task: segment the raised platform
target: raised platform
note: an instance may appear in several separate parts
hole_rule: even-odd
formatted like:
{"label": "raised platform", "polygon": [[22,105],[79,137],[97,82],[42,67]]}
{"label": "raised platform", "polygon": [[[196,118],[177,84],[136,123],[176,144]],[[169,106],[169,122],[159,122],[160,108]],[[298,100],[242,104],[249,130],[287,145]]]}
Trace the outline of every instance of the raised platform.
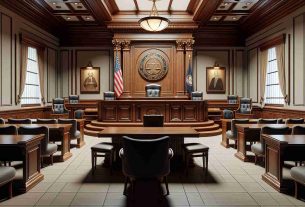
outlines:
{"label": "raised platform", "polygon": [[[184,126],[188,126],[192,127],[197,131],[200,133],[200,137],[204,137],[211,136],[219,135],[222,133],[222,129],[218,127],[220,126],[219,125],[214,123],[214,121],[210,120],[203,122],[195,122],[191,123],[191,122],[187,123],[187,122],[176,123],[170,122],[172,123],[165,123],[164,126],[179,127]],[[93,136],[98,136],[98,132],[102,131],[106,128],[108,127],[112,127],[116,126],[116,127],[120,126],[125,127],[133,127],[142,126],[144,125],[140,122],[136,123],[132,123],[112,122],[106,122],[92,121],[91,123],[86,125],[85,128],[84,132],[86,135]]]}

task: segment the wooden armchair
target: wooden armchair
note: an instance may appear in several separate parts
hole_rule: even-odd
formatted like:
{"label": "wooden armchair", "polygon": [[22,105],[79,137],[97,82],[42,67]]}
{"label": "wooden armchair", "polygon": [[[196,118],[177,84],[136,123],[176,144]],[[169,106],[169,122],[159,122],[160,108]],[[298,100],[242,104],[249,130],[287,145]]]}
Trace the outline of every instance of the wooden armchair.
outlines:
{"label": "wooden armchair", "polygon": [[238,96],[236,95],[228,95],[227,98],[228,104],[238,104]]}
{"label": "wooden armchair", "polygon": [[250,119],[254,118],[254,114],[252,114],[252,99],[250,98],[240,98],[239,101],[239,105],[238,109],[234,111],[235,116],[233,116],[237,119],[243,119],[245,118]]}
{"label": "wooden armchair", "polygon": [[160,97],[161,95],[161,85],[152,83],[153,84],[148,84],[145,86],[146,96],[149,97]]}
{"label": "wooden armchair", "polygon": [[77,95],[69,95],[69,104],[78,104],[79,102],[79,96]]}
{"label": "wooden armchair", "polygon": [[56,98],[52,100],[52,113],[50,114],[51,118],[57,119],[60,118],[69,118],[69,110],[67,110],[64,103],[64,99],[62,98]]}

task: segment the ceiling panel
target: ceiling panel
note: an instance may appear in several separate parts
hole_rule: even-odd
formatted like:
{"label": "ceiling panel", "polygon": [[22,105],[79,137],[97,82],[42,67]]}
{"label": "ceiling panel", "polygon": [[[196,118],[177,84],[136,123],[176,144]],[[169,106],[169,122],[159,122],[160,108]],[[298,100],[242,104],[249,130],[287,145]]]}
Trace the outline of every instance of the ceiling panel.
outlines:
{"label": "ceiling panel", "polygon": [[217,22],[221,20],[222,16],[217,16],[215,15],[211,17],[210,21]]}
{"label": "ceiling panel", "polygon": [[52,9],[57,11],[58,9],[58,11],[63,10],[69,10],[69,9],[66,4],[61,1],[51,0],[45,0],[46,2]]}
{"label": "ceiling panel", "polygon": [[94,16],[90,16],[89,15],[85,16],[81,16],[81,17],[84,21],[91,22],[96,20],[92,17]]}
{"label": "ceiling panel", "polygon": [[[151,0],[137,0],[139,8],[139,10],[145,11],[149,11],[153,8],[152,7],[153,4]],[[158,11],[167,11],[168,9],[169,4],[170,0],[161,0],[156,2],[156,6]],[[186,0],[184,1],[188,1],[190,0]],[[182,0],[177,0],[180,1]]]}
{"label": "ceiling panel", "polygon": [[216,9],[219,10],[224,11],[225,10],[229,10],[233,3],[225,2],[224,3],[220,3],[222,4]]}
{"label": "ceiling panel", "polygon": [[254,4],[258,2],[258,0],[254,0],[250,1],[250,0],[247,2],[243,2],[236,4],[236,6],[232,9],[235,10],[250,10],[254,5]]}
{"label": "ceiling panel", "polygon": [[116,3],[120,11],[132,11],[136,10],[136,7],[133,0],[115,0]]}
{"label": "ceiling panel", "polygon": [[78,10],[83,11],[81,10],[86,10],[86,9],[83,4],[78,2],[73,2],[75,3],[70,3],[70,4],[73,8],[74,10]]}
{"label": "ceiling panel", "polygon": [[71,22],[75,22],[79,21],[78,17],[76,16],[65,15],[61,15],[62,18],[66,21]]}
{"label": "ceiling panel", "polygon": [[231,22],[235,22],[239,20],[242,16],[240,15],[235,15],[233,16],[226,16],[224,20],[224,21],[229,22],[230,21]]}
{"label": "ceiling panel", "polygon": [[171,7],[171,10],[182,11],[186,11],[188,6],[190,2],[190,0],[182,0],[184,1],[178,0],[173,0]]}

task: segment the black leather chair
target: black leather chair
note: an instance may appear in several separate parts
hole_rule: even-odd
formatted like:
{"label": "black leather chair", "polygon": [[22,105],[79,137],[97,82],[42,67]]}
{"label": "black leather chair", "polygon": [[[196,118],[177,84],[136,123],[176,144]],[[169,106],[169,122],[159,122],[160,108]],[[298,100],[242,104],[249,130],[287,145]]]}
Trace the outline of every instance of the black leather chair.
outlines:
{"label": "black leather chair", "polygon": [[302,118],[290,118],[286,120],[286,124],[304,124],[304,119]]}
{"label": "black leather chair", "polygon": [[196,92],[192,92],[191,95],[191,100],[203,100],[203,92],[199,91],[194,91]]}
{"label": "black leather chair", "polygon": [[300,192],[299,188],[302,187],[299,185],[305,186],[305,166],[300,166],[296,167],[292,167],[290,172],[291,176],[295,183],[295,198],[297,198],[298,200],[299,194],[299,190]]}
{"label": "black leather chair", "polygon": [[292,134],[295,135],[305,135],[305,127],[303,126],[294,126],[292,130]]}
{"label": "black leather chair", "polygon": [[69,98],[69,104],[75,104],[79,103],[79,96],[77,95],[69,95],[68,100]]}
{"label": "black leather chair", "polygon": [[115,100],[115,93],[111,91],[106,91],[108,92],[104,92],[104,100]]}
{"label": "black leather chair", "polygon": [[52,100],[52,112],[50,116],[53,118],[57,119],[58,118],[68,118],[69,116],[69,110],[67,110],[65,106],[65,102],[63,98],[56,98]]}
{"label": "black leather chair", "polygon": [[0,135],[17,135],[18,132],[16,126],[0,126]]}
{"label": "black leather chair", "polygon": [[165,183],[167,192],[166,195],[169,195],[169,192],[167,178],[170,172],[170,160],[173,156],[173,152],[171,148],[169,148],[169,137],[167,136],[155,139],[134,139],[123,135],[123,148],[121,149],[119,154],[122,159],[122,169],[125,176],[124,195],[126,195],[126,191],[128,182],[130,182],[132,191],[134,196],[134,191],[135,181],[138,179],[149,179],[156,178],[161,182],[162,178]]}
{"label": "black leather chair", "polygon": [[224,109],[222,113],[223,120],[224,119],[233,119],[234,117],[234,112],[232,110]]}
{"label": "black leather chair", "polygon": [[258,157],[265,157],[265,141],[266,140],[262,139],[262,134],[275,135],[280,135],[291,134],[291,129],[288,127],[272,127],[266,126],[261,129],[261,133],[260,142],[252,145],[251,147],[251,151],[255,154],[255,164],[257,164]]}
{"label": "black leather chair", "polygon": [[19,134],[28,135],[35,135],[44,134],[45,136],[43,140],[42,138],[41,145],[41,164],[43,164],[43,157],[50,157],[51,161],[51,165],[53,165],[53,154],[57,152],[58,146],[55,144],[49,143],[49,130],[47,127],[43,126],[39,127],[31,126],[26,126],[22,127],[19,127],[18,132]]}
{"label": "black leather chair", "polygon": [[37,124],[57,124],[57,120],[55,119],[37,119]]}
{"label": "black leather chair", "polygon": [[5,120],[1,118],[0,119],[0,124],[5,124]]}
{"label": "black leather chair", "polygon": [[0,187],[7,185],[8,189],[8,198],[12,198],[12,182],[16,174],[16,172],[15,168],[11,167],[0,166]]}
{"label": "black leather chair", "polygon": [[143,118],[143,126],[146,127],[163,127],[164,123],[164,116],[162,115],[158,115],[155,114],[151,115],[144,115]]}
{"label": "black leather chair", "polygon": [[77,119],[83,119],[84,117],[84,110],[78,109],[80,110],[75,110],[74,114],[74,118]]}
{"label": "black leather chair", "polygon": [[285,122],[282,118],[278,118],[280,119],[277,119],[277,124],[285,124]]}
{"label": "black leather chair", "polygon": [[61,124],[72,124],[72,127],[70,129],[70,138],[71,140],[80,139],[81,135],[80,131],[77,130],[77,120],[75,119],[58,119],[58,123]]}
{"label": "black leather chair", "polygon": [[235,144],[235,149],[237,146],[237,129],[236,124],[245,124],[249,123],[249,119],[232,119],[231,124],[231,130],[228,130],[226,133],[227,140],[228,139],[234,140]]}
{"label": "black leather chair", "polygon": [[249,119],[254,117],[254,114],[252,114],[252,99],[250,98],[240,98],[239,101],[239,107],[235,112],[235,118],[245,118]]}
{"label": "black leather chair", "polygon": [[148,84],[145,86],[146,96],[149,97],[160,97],[161,95],[161,85],[152,83],[153,84]]}
{"label": "black leather chair", "polygon": [[31,119],[8,119],[8,124],[32,124],[32,123]]}
{"label": "black leather chair", "polygon": [[238,104],[238,96],[236,95],[229,95],[228,94],[227,99],[228,104]]}
{"label": "black leather chair", "polygon": [[258,124],[277,124],[278,123],[278,119],[265,119],[261,118],[258,120]]}

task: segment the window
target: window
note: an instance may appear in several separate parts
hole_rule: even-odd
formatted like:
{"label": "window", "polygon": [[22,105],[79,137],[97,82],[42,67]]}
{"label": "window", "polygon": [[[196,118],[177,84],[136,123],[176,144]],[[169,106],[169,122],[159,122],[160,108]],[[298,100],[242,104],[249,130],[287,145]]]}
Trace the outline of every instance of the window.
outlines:
{"label": "window", "polygon": [[265,98],[265,103],[268,104],[284,104],[284,98],[280,88],[279,81],[278,67],[277,65],[276,52],[275,48],[271,48],[269,49],[268,50],[268,61],[266,79]]}
{"label": "window", "polygon": [[23,94],[21,98],[21,104],[40,104],[41,102],[40,83],[39,79],[38,60],[37,53],[37,49],[28,46],[27,72],[26,75],[26,79],[25,86]]}

